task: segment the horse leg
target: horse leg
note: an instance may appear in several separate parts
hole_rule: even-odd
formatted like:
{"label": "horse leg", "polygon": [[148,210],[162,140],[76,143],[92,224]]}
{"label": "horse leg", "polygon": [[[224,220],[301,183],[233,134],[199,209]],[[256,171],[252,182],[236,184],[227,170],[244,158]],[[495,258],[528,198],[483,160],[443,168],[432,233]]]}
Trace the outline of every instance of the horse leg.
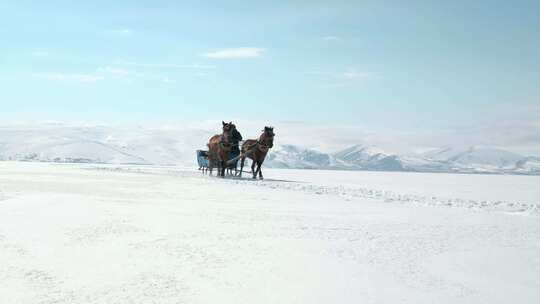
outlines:
{"label": "horse leg", "polygon": [[263,177],[262,172],[261,166],[262,168],[263,161],[259,161],[261,162],[258,162],[258,170],[257,168],[259,175],[259,177],[262,181]]}
{"label": "horse leg", "polygon": [[210,173],[212,176],[213,170],[215,167],[217,171],[216,175],[219,176],[219,162],[216,158],[216,160],[213,160],[210,168]]}
{"label": "horse leg", "polygon": [[241,159],[241,163],[240,167],[241,167],[240,169],[239,176],[242,177],[243,170],[245,159],[245,157],[242,157]]}
{"label": "horse leg", "polygon": [[221,161],[221,177],[225,177],[226,165],[226,161]]}
{"label": "horse leg", "polygon": [[255,168],[256,163],[254,159],[252,162],[251,171],[253,175],[253,179],[257,178],[256,177],[256,173]]}
{"label": "horse leg", "polygon": [[257,161],[257,168],[254,174],[254,178],[256,178],[258,174],[261,179],[262,179],[261,167],[262,163],[261,161]]}

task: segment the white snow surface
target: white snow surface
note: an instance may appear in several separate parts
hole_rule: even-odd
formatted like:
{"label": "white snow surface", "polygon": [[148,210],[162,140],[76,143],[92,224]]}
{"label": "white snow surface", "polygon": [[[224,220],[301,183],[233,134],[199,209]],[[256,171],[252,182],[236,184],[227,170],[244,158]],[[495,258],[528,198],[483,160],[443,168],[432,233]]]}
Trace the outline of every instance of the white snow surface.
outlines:
{"label": "white snow surface", "polygon": [[346,303],[540,303],[540,178],[536,176],[519,176],[291,170],[264,170],[266,181],[202,176],[199,172],[170,167],[123,165],[62,164],[0,162],[0,303]]}

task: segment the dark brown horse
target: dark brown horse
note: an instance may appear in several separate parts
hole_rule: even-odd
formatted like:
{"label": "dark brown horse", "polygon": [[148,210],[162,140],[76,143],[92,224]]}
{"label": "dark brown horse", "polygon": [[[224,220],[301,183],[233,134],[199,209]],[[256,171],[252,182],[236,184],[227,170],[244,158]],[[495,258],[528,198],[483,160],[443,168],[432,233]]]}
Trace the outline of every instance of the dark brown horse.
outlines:
{"label": "dark brown horse", "polygon": [[[260,179],[264,179],[263,178],[261,167],[269,150],[273,147],[273,141],[275,135],[273,131],[273,127],[265,127],[261,135],[258,140],[250,139],[245,141],[242,145],[240,157],[241,161],[240,178],[242,175],[244,164],[246,157],[252,159],[252,164],[251,168],[253,175],[253,179],[255,179],[258,173]],[[254,169],[257,164],[257,170]]]}
{"label": "dark brown horse", "polygon": [[222,122],[223,127],[221,135],[215,135],[211,137],[207,145],[209,150],[208,155],[210,174],[211,174],[214,166],[217,165],[218,167],[218,176],[224,177],[227,164],[232,146],[232,131],[234,127],[233,122],[228,123]]}

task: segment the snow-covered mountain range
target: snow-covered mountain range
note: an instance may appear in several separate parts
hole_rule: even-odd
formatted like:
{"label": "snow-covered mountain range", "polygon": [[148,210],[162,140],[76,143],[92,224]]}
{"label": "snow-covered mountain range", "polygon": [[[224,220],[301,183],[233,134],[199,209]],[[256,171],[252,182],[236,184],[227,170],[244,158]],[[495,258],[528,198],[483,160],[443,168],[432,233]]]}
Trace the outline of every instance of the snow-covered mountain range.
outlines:
{"label": "snow-covered mountain range", "polygon": [[[206,140],[214,133],[203,128],[190,127],[176,128],[125,128],[105,126],[69,126],[54,123],[49,124],[0,127],[0,160],[103,163],[124,164],[147,164],[193,166],[195,161],[195,150],[204,148]],[[482,173],[527,174],[540,174],[540,157],[526,156],[490,147],[474,146],[461,149],[449,147],[431,150],[425,153],[410,155],[400,155],[386,152],[374,146],[362,145],[355,145],[334,153],[327,153],[281,142],[277,139],[276,146],[269,153],[265,166],[279,168],[395,171]]]}
{"label": "snow-covered mountain range", "polygon": [[445,172],[468,173],[489,173],[540,174],[540,157],[527,157],[503,150],[488,147],[474,146],[463,149],[451,148],[436,149],[425,153],[412,155],[399,155],[386,152],[376,147],[356,145],[335,153],[329,154],[287,145],[277,148],[269,157],[269,165],[273,167],[286,168],[333,169],[358,170],[389,171]]}

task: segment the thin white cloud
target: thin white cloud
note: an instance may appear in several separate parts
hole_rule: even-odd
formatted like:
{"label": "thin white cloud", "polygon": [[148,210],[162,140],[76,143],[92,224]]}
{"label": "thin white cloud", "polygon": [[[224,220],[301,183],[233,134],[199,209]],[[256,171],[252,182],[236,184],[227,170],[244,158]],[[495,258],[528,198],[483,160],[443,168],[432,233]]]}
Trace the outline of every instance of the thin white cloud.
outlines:
{"label": "thin white cloud", "polygon": [[137,72],[131,71],[124,69],[117,68],[115,67],[106,66],[97,69],[97,73],[100,74],[105,74],[110,76],[114,78],[123,78],[136,77],[140,77],[144,76],[144,74]]}
{"label": "thin white cloud", "polygon": [[160,63],[140,63],[121,60],[119,60],[114,63],[114,64],[119,65],[132,66],[146,68],[160,68],[193,69],[201,69],[203,70],[214,69],[217,67],[213,65],[204,65],[195,63],[193,64],[182,64]]}
{"label": "thin white cloud", "polygon": [[102,75],[92,74],[79,74],[73,73],[75,74],[67,73],[43,73],[41,74],[34,74],[34,78],[35,77],[52,81],[57,81],[76,82],[91,83],[103,80],[106,78]]}
{"label": "thin white cloud", "polygon": [[104,33],[106,36],[123,37],[128,37],[133,35],[134,33],[134,31],[128,28],[121,28],[119,29],[113,29],[105,30]]}
{"label": "thin white cloud", "polygon": [[150,72],[144,73],[134,70],[134,68],[148,68],[185,69],[192,69],[195,76],[199,77],[208,75],[205,71],[216,68],[210,65],[190,64],[185,65],[173,64],[151,64],[122,61],[117,61],[111,65],[99,67],[93,72],[89,73],[73,73],[51,72],[30,74],[34,77],[51,81],[76,82],[87,83],[105,80],[133,82],[140,79],[157,81],[165,83],[174,83],[176,80],[161,73]]}
{"label": "thin white cloud", "polygon": [[326,36],[323,36],[322,39],[326,41],[340,41],[343,39],[339,38],[341,37],[330,35]]}
{"label": "thin white cloud", "polygon": [[370,72],[363,71],[359,71],[353,68],[350,68],[343,71],[335,72],[329,72],[313,71],[306,73],[309,75],[314,75],[323,78],[325,82],[324,87],[340,87],[358,84],[373,79],[378,78],[377,74]]}
{"label": "thin white cloud", "polygon": [[344,80],[351,81],[362,81],[370,79],[374,77],[373,73],[366,72],[362,72],[352,69],[346,71],[339,74],[338,77]]}
{"label": "thin white cloud", "polygon": [[201,55],[208,58],[219,59],[233,59],[254,58],[261,57],[267,50],[263,48],[247,47],[241,47],[239,48],[230,48],[217,50],[210,52],[205,53]]}
{"label": "thin white cloud", "polygon": [[140,77],[144,76],[144,74],[108,66],[97,68],[95,72],[91,73],[66,73],[58,72],[42,73],[32,74],[33,78],[34,77],[51,81],[66,82],[74,82],[89,83],[101,81],[108,79],[125,79],[129,80],[135,77]]}

